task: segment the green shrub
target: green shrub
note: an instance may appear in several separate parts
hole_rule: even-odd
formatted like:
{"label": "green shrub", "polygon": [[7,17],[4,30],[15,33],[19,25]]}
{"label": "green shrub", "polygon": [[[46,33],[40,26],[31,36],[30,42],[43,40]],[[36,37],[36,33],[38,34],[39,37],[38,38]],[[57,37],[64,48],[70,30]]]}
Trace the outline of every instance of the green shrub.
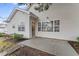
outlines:
{"label": "green shrub", "polygon": [[21,34],[16,34],[16,33],[10,36],[17,41],[21,40],[23,37],[23,35]]}
{"label": "green shrub", "polygon": [[4,37],[5,35],[5,33],[0,33],[0,37]]}
{"label": "green shrub", "polygon": [[14,39],[14,34],[10,34],[9,38],[10,37],[12,39]]}
{"label": "green shrub", "polygon": [[77,37],[78,43],[79,41],[79,37]]}

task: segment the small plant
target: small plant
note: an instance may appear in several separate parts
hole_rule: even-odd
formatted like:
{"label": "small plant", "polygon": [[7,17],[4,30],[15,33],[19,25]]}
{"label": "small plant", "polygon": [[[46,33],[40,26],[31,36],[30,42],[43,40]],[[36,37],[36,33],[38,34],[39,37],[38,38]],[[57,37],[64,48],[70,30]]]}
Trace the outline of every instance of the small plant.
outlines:
{"label": "small plant", "polygon": [[4,37],[5,35],[5,33],[0,33],[0,37]]}
{"label": "small plant", "polygon": [[77,41],[79,42],[79,37],[77,37]]}
{"label": "small plant", "polygon": [[13,39],[15,39],[17,41],[21,40],[23,37],[23,35],[22,34],[18,34],[14,33],[16,34],[11,35]]}

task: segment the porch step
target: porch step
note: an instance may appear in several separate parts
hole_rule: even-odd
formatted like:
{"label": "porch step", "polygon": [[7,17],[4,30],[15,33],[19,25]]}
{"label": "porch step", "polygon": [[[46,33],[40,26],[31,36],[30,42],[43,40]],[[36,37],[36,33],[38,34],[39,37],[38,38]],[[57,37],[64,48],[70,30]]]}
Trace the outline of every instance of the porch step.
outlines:
{"label": "porch step", "polygon": [[14,46],[10,48],[5,51],[4,50],[1,54],[0,52],[0,56],[5,56],[12,53],[13,52],[21,47],[22,46],[17,45],[14,45]]}

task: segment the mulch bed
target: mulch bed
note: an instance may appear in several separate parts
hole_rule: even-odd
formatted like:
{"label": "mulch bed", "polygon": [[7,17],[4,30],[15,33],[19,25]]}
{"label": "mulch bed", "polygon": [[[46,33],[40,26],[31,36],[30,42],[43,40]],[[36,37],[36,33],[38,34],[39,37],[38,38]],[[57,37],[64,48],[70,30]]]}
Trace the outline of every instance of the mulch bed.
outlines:
{"label": "mulch bed", "polygon": [[17,43],[15,40],[11,39],[4,40],[7,42],[16,43]]}
{"label": "mulch bed", "polygon": [[79,43],[77,42],[71,41],[67,42],[73,47],[78,54],[79,54]]}
{"label": "mulch bed", "polygon": [[53,55],[43,51],[39,50],[36,49],[31,47],[25,46],[26,47],[22,47],[11,54],[7,56],[55,56]]}
{"label": "mulch bed", "polygon": [[29,40],[24,38],[22,39],[18,41],[17,41],[13,39],[8,39],[4,41],[6,41],[14,43],[18,43],[24,41],[25,40]]}

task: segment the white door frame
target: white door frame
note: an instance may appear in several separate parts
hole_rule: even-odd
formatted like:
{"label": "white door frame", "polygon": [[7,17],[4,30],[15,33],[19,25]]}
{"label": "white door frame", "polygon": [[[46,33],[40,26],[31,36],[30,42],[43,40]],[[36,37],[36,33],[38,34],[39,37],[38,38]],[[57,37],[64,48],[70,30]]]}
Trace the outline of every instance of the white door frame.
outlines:
{"label": "white door frame", "polygon": [[[32,17],[34,17],[36,22],[37,22],[38,21],[38,17],[32,13],[33,14],[31,14],[29,19],[30,19],[30,25],[29,23],[30,27],[30,31],[31,35],[30,33],[31,38],[33,38],[32,26],[32,20],[34,20],[30,18]],[[37,25],[35,25],[35,32],[36,32],[36,30]],[[36,33],[35,34],[34,37],[36,37]],[[36,23],[36,24],[37,24],[38,23]]]}

